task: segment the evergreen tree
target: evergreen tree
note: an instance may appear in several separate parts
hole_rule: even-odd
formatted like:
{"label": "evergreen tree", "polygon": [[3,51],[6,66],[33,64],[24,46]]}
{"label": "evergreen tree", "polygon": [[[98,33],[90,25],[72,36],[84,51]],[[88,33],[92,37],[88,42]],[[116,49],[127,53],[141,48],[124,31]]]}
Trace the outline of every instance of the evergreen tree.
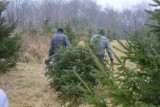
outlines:
{"label": "evergreen tree", "polygon": [[[83,86],[84,87],[77,87],[76,90],[80,90],[84,92],[85,97],[89,103],[94,105],[97,107],[107,107],[110,103],[115,107],[118,105],[124,107],[159,107],[160,105],[160,50],[160,7],[160,1],[158,0],[153,0],[155,3],[156,8],[152,11],[147,11],[152,15],[151,19],[155,20],[153,24],[149,26],[151,30],[151,33],[144,38],[144,40],[140,39],[132,39],[132,41],[125,40],[128,43],[124,44],[119,41],[120,45],[125,49],[123,50],[117,49],[120,51],[124,53],[126,55],[121,58],[118,58],[115,54],[115,56],[119,62],[118,73],[115,73],[115,75],[109,74],[109,76],[104,68],[104,67],[99,61],[94,54],[91,48],[87,45],[89,52],[92,57],[93,61],[89,61],[96,63],[96,65],[97,69],[95,71],[93,75],[96,79],[101,87],[100,86],[101,90],[97,90],[96,88],[91,87],[89,83],[83,78],[81,77],[80,73],[79,76],[76,72],[72,72],[72,74],[74,73],[73,77],[77,77],[81,82]],[[126,66],[129,60],[131,62],[137,65],[133,69],[132,66]],[[105,100],[107,99],[111,100],[109,101]],[[109,67],[107,70],[110,71]],[[137,35],[139,34],[138,32]],[[60,64],[63,65],[65,64]],[[87,65],[82,65],[85,66]]]}
{"label": "evergreen tree", "polygon": [[11,35],[11,34],[14,30],[16,26],[16,23],[12,24],[13,25],[8,25],[5,23],[5,19],[4,18],[2,15],[4,10],[5,10],[8,3],[4,1],[0,1],[0,73],[3,73],[10,68],[14,66],[15,66],[17,60],[18,52],[20,45],[19,39],[20,39],[18,35]]}
{"label": "evergreen tree", "polygon": [[107,38],[109,38],[110,42],[111,40],[115,40],[118,36],[118,33],[110,29],[107,29],[106,32],[105,36],[106,34]]}
{"label": "evergreen tree", "polygon": [[67,102],[69,105],[76,104],[72,106],[74,107],[80,103],[81,101],[85,96],[82,90],[78,89],[80,88],[83,88],[84,86],[81,82],[75,75],[74,73],[79,74],[82,79],[86,81],[90,84],[94,84],[95,82],[95,81],[92,74],[94,69],[95,70],[98,68],[93,60],[93,59],[89,54],[89,52],[87,48],[83,47],[73,47],[71,48],[61,48],[58,52],[54,57],[54,62],[52,66],[49,66],[47,73],[46,71],[46,75],[49,79],[51,84],[51,87],[57,90],[58,92],[58,98],[61,102],[61,103],[65,105]]}
{"label": "evergreen tree", "polygon": [[[128,41],[128,45],[123,45],[120,41],[120,43],[124,48],[126,51],[123,53],[127,56],[123,57],[123,61],[120,61],[121,65],[119,73],[119,77],[123,77],[118,80],[121,84],[122,89],[130,91],[132,97],[130,96],[125,96],[129,98],[130,98],[130,102],[135,105],[140,106],[140,105],[144,105],[148,107],[156,106],[160,106],[160,58],[160,11],[159,6],[160,8],[160,1],[158,0],[152,0],[156,3],[155,4],[151,6],[156,6],[153,11],[147,11],[151,16],[151,17],[154,21],[153,25],[149,25],[151,35],[145,35],[147,36],[143,39],[145,40],[139,39],[134,39],[132,42]],[[136,69],[131,69],[131,67],[125,67],[125,63],[126,64],[128,60],[131,61],[137,65]]]}
{"label": "evergreen tree", "polygon": [[[160,1],[158,0],[154,0],[155,4],[151,6],[156,6],[153,11],[148,11],[151,15],[154,22],[152,25],[148,25],[151,30],[151,31],[149,35],[147,34],[144,40],[140,39],[132,39],[132,41],[127,41],[126,39],[127,44],[124,44],[120,41],[119,40],[120,45],[125,49],[123,50],[117,49],[125,54],[122,58],[118,58],[115,54],[115,56],[119,62],[118,73],[115,73],[115,76],[110,75],[109,77],[104,75],[101,70],[99,71],[96,76],[101,85],[102,83],[103,94],[98,95],[100,94],[96,90],[92,91],[93,95],[86,95],[89,103],[93,104],[98,107],[107,107],[108,105],[106,101],[107,98],[109,98],[111,102],[112,105],[117,106],[115,105],[120,105],[123,107],[159,107],[160,105],[160,51],[160,7]],[[132,66],[126,66],[127,63],[128,65],[128,61],[132,62],[133,63],[137,65],[134,69]],[[87,89],[89,91],[86,86],[86,88],[85,92]]]}
{"label": "evergreen tree", "polygon": [[64,30],[65,28],[65,33],[68,37],[71,43],[71,44],[75,44],[75,35],[73,31],[72,27],[70,23],[68,23],[66,24]]}
{"label": "evergreen tree", "polygon": [[42,27],[43,33],[48,34],[52,33],[52,27],[50,23],[50,20],[48,19],[47,18],[44,22],[44,23]]}

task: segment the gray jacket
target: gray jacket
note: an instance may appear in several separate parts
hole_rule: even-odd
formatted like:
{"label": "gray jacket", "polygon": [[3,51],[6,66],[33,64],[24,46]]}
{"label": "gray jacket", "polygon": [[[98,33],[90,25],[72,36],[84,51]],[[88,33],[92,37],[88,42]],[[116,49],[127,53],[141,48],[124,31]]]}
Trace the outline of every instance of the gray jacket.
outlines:
{"label": "gray jacket", "polygon": [[105,48],[107,52],[111,61],[113,60],[113,56],[111,51],[109,43],[109,39],[108,39],[104,36],[97,34],[95,35],[93,35],[90,41],[91,44],[94,44],[92,45],[96,48],[94,48],[96,52],[95,51],[96,55],[100,56],[98,55],[103,56],[104,56],[105,50]]}

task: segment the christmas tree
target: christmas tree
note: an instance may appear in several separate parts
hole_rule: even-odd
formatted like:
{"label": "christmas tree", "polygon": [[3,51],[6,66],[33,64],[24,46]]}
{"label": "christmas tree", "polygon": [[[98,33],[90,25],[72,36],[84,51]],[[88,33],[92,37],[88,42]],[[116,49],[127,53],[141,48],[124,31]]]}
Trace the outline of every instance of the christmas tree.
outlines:
{"label": "christmas tree", "polygon": [[13,32],[16,27],[16,23],[10,24],[12,25],[7,25],[5,22],[5,18],[3,16],[3,11],[5,10],[8,3],[4,1],[0,1],[0,73],[3,73],[10,68],[14,66],[15,66],[17,60],[19,47],[20,47],[19,36],[20,35],[12,35]]}

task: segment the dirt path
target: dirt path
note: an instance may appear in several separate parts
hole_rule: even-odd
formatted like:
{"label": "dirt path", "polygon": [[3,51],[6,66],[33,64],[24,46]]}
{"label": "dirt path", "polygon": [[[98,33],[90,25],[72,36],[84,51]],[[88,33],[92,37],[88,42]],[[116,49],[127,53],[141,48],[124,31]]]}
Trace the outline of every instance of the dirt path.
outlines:
{"label": "dirt path", "polygon": [[49,83],[44,75],[45,71],[44,66],[39,64],[31,64],[19,63],[16,68],[13,69],[9,72],[3,75],[0,75],[0,88],[1,88],[7,93],[10,105],[10,107],[60,107],[60,104],[55,100],[57,100],[57,96],[55,91],[52,89],[50,89]]}

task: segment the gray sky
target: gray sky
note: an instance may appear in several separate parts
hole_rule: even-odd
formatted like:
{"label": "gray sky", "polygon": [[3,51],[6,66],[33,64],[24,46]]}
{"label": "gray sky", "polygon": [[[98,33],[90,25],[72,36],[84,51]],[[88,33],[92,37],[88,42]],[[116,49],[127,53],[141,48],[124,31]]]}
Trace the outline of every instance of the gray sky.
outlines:
{"label": "gray sky", "polygon": [[105,5],[109,5],[114,7],[116,9],[122,9],[126,7],[128,7],[132,5],[135,5],[144,1],[145,2],[150,2],[153,0],[93,0],[95,1],[99,4],[103,6],[104,8]]}

